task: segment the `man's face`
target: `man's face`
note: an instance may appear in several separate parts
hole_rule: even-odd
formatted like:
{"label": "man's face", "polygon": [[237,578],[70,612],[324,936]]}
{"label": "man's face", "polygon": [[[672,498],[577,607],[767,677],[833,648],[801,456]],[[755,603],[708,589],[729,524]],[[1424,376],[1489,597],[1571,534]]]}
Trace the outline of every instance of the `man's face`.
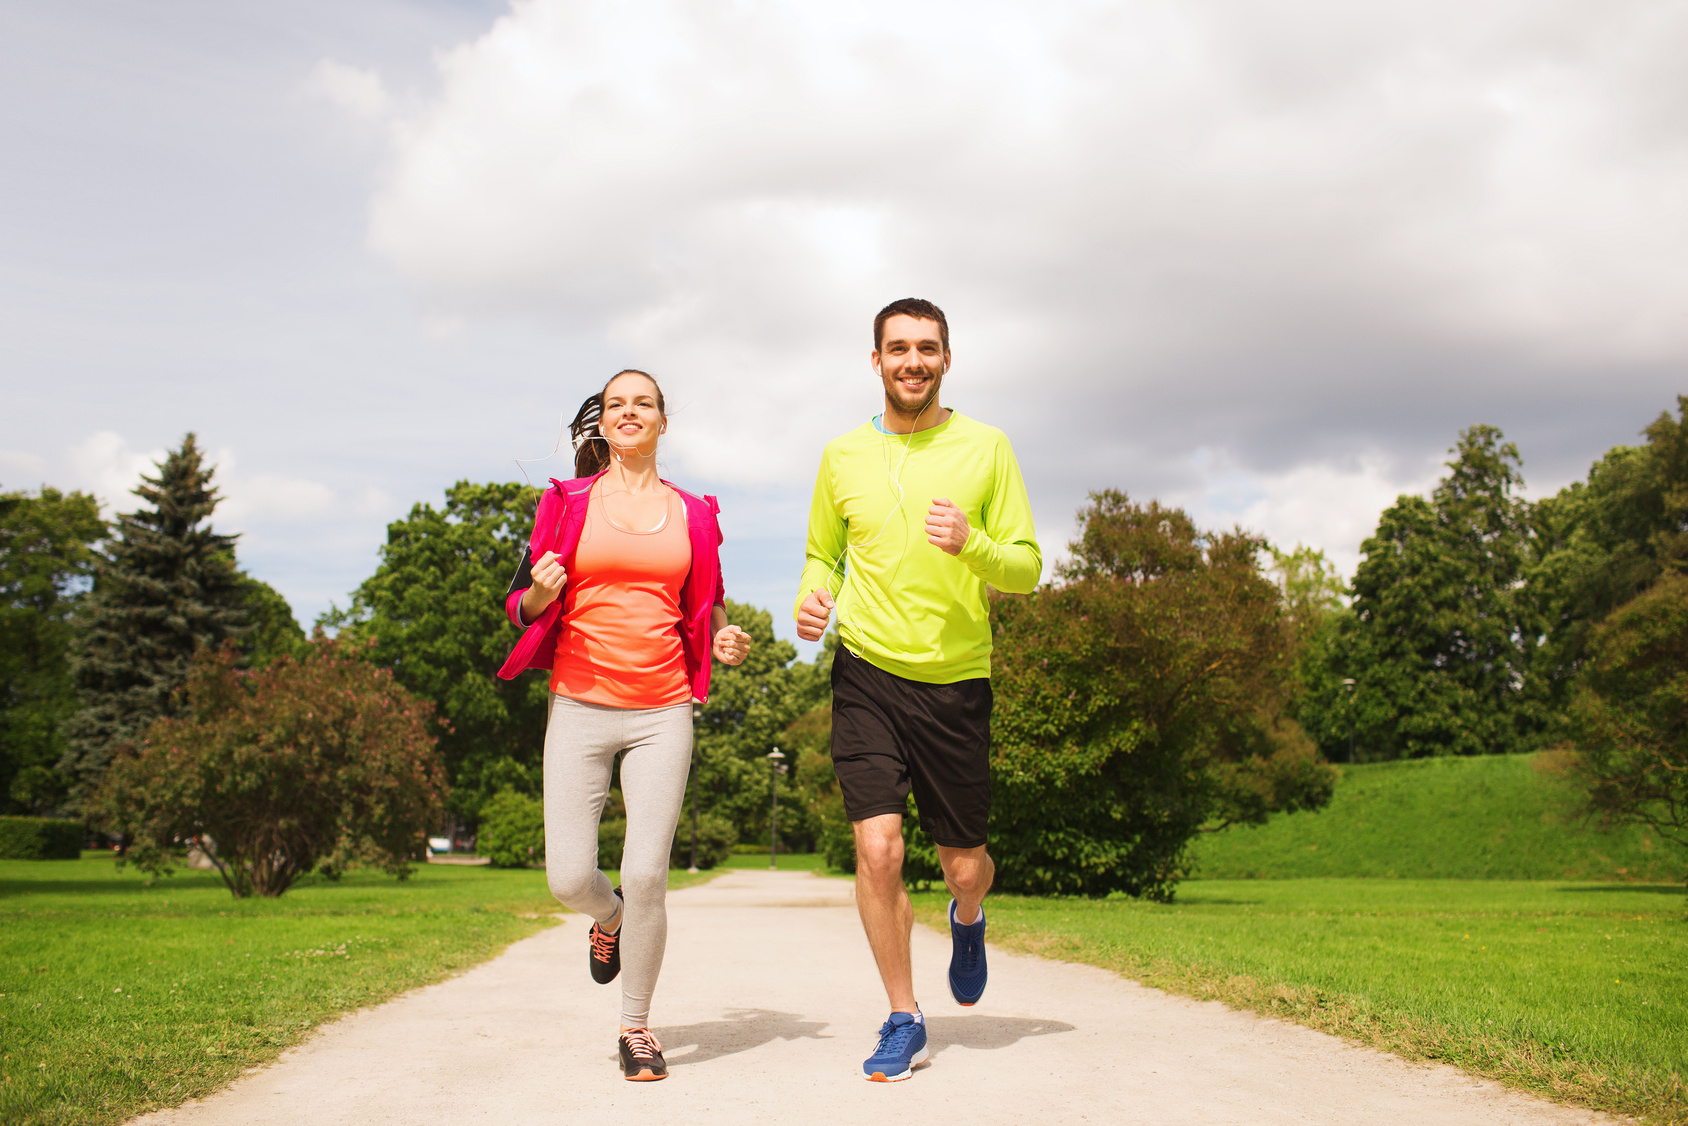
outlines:
{"label": "man's face", "polygon": [[949,355],[943,348],[939,326],[936,321],[899,314],[886,319],[880,348],[872,353],[872,364],[883,383],[887,400],[904,417],[914,417],[930,404],[935,404],[943,375],[949,364]]}

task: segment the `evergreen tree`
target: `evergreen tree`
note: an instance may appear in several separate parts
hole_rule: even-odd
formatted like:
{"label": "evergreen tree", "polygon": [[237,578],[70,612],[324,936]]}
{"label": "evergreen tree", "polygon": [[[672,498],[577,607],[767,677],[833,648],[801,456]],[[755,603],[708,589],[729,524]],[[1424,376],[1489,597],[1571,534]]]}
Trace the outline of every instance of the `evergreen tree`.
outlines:
{"label": "evergreen tree", "polygon": [[185,684],[195,652],[243,638],[247,628],[246,590],[232,554],[236,536],[216,534],[207,522],[220,499],[193,433],[189,435],[134,492],[147,506],[117,518],[115,534],[95,569],[94,586],[78,611],[75,670],[80,707],[70,726],[70,746],[61,769],[75,781],[73,800],[83,800],[92,791],[119,745],[138,743],[153,720],[177,712],[176,690]]}
{"label": "evergreen tree", "polygon": [[77,708],[71,666],[71,616],[77,600],[84,591],[94,565],[93,545],[106,534],[95,498],[85,493],[65,494],[46,486],[33,496],[20,492],[0,493],[0,813],[40,813],[56,808],[65,793],[65,781],[54,769],[66,750],[65,726]]}
{"label": "evergreen tree", "polygon": [[1339,714],[1355,723],[1358,758],[1373,759],[1521,751],[1543,725],[1543,709],[1527,689],[1527,672],[1543,631],[1539,615],[1522,586],[1533,545],[1529,505],[1516,495],[1523,485],[1517,449],[1494,427],[1479,425],[1463,431],[1446,475],[1429,500],[1408,494],[1383,513],[1376,533],[1361,545],[1365,557],[1356,571],[1352,617],[1343,618],[1331,649],[1329,686],[1351,677],[1351,702],[1326,700],[1333,734],[1340,729]]}

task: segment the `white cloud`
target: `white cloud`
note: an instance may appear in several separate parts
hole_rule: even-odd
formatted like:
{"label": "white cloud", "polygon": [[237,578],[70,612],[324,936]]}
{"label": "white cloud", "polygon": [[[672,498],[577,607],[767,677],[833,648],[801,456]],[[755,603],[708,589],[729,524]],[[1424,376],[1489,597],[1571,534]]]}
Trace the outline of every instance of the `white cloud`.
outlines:
{"label": "white cloud", "polygon": [[316,65],[307,82],[307,90],[327,99],[352,116],[366,123],[377,124],[385,122],[394,112],[394,100],[386,89],[379,74],[372,70],[359,68],[325,58]]}
{"label": "white cloud", "polygon": [[0,481],[0,486],[11,490],[35,488],[44,478],[47,466],[45,459],[35,455],[19,451],[0,451],[0,474],[12,479],[8,481]]}
{"label": "white cloud", "polygon": [[260,517],[293,520],[320,517],[334,512],[340,505],[334,489],[319,482],[270,474],[262,474],[249,479],[231,478],[222,484],[226,500],[219,508],[218,517],[238,528]]}
{"label": "white cloud", "polygon": [[1182,499],[1202,526],[1210,527],[1240,526],[1263,534],[1283,550],[1303,545],[1321,548],[1344,575],[1352,578],[1360,558],[1359,544],[1374,532],[1380,514],[1403,494],[1428,495],[1444,472],[1440,458],[1429,459],[1419,466],[1397,467],[1375,453],[1348,464],[1308,463],[1282,473],[1262,474],[1239,471],[1222,463],[1208,465],[1201,491]]}
{"label": "white cloud", "polygon": [[[606,334],[627,363],[657,371],[676,410],[667,453],[676,473],[736,487],[806,490],[820,443],[875,411],[879,394],[866,365],[871,313],[892,296],[929,295],[950,312],[957,356],[945,400],[1008,430],[1026,467],[1053,561],[1083,491],[1109,484],[1183,503],[1210,526],[1242,522],[1281,543],[1319,545],[1349,575],[1380,511],[1402,492],[1428,489],[1458,428],[1477,421],[1523,425],[1608,411],[1595,387],[1688,360],[1688,99],[1673,75],[1688,8],[1491,0],[1372,5],[1143,1],[1030,6],[1004,3],[810,5],[780,0],[528,0],[479,38],[442,55],[439,96],[393,126],[391,176],[374,201],[370,239],[442,319],[520,317]],[[559,396],[568,410],[597,385],[594,373]]]}
{"label": "white cloud", "polygon": [[[1661,85],[1688,14],[1647,4],[1428,3],[1375,6],[1140,2],[1063,5],[729,2],[532,0],[442,60],[444,91],[424,113],[395,127],[398,161],[375,206],[372,243],[441,306],[461,312],[526,311],[611,327],[634,353],[658,356],[710,393],[733,392],[741,437],[827,393],[824,375],[861,350],[861,323],[887,295],[923,290],[965,312],[976,377],[1003,385],[1041,358],[1052,333],[1099,387],[1120,390],[1168,368],[1220,375],[1263,346],[1288,360],[1300,345],[1411,336],[1448,345],[1519,345],[1563,358],[1682,358],[1681,306],[1688,293],[1688,122]],[[787,460],[777,440],[733,453],[763,470]],[[687,455],[728,474],[732,459],[697,448]]]}
{"label": "white cloud", "polygon": [[152,474],[167,455],[163,449],[146,452],[132,451],[123,436],[111,431],[100,431],[68,449],[69,465],[74,486],[93,493],[110,512],[132,511],[140,502],[130,494],[140,484],[143,474]]}

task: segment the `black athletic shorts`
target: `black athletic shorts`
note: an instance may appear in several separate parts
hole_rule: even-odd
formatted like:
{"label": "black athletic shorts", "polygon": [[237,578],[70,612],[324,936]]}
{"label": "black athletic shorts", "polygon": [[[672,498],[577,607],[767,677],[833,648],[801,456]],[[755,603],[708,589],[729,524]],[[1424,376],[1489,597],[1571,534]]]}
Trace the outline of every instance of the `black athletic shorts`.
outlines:
{"label": "black athletic shorts", "polygon": [[912,789],[922,827],[939,846],[970,849],[986,844],[990,796],[989,753],[992,694],[989,678],[975,678],[948,684],[932,684],[905,679],[880,669],[839,645],[832,667],[833,715],[831,751],[848,818],[853,822],[884,814],[906,812],[906,799]]}

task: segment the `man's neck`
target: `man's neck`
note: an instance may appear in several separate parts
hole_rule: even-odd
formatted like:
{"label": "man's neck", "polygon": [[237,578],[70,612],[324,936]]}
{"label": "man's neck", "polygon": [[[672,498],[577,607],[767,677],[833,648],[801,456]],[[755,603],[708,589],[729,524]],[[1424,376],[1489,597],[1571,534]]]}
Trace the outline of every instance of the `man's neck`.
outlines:
{"label": "man's neck", "polygon": [[916,433],[937,427],[948,421],[953,411],[938,406],[935,410],[929,405],[917,414],[906,414],[887,396],[885,400],[885,408],[881,418],[881,425],[887,432],[902,435]]}

